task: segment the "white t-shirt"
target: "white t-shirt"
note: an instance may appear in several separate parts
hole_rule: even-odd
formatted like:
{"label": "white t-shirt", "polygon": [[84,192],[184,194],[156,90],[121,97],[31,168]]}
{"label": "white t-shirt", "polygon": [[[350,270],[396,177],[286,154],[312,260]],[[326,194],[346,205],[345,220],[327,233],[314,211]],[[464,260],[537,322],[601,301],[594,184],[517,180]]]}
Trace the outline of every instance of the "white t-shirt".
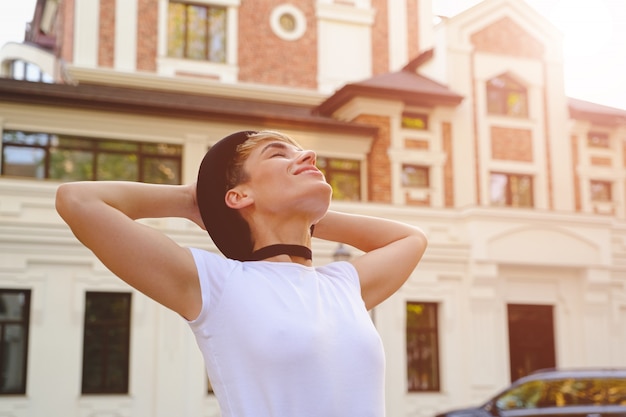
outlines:
{"label": "white t-shirt", "polygon": [[260,261],[256,262],[238,262],[200,249],[191,249],[199,273],[203,304],[200,314],[195,320],[189,322],[203,355],[210,380],[224,417],[384,417],[384,356],[382,343],[362,300],[357,272],[349,262],[335,262],[323,267],[309,267],[294,263]]}

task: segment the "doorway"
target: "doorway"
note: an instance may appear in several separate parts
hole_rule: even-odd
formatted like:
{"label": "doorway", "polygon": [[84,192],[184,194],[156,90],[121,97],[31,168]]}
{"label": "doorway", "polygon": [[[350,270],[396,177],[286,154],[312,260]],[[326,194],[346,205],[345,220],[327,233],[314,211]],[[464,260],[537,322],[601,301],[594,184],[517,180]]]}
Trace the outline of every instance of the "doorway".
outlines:
{"label": "doorway", "polygon": [[540,369],[556,367],[554,332],[554,309],[552,305],[541,305],[507,304],[509,340],[510,370],[511,382]]}

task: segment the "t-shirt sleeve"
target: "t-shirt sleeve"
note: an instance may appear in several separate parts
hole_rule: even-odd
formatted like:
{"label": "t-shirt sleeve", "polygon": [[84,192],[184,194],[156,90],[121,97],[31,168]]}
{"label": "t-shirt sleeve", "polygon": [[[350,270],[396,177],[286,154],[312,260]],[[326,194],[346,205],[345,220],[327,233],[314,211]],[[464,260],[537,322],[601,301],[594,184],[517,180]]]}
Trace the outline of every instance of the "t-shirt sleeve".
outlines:
{"label": "t-shirt sleeve", "polygon": [[192,320],[187,320],[191,327],[201,326],[207,319],[212,306],[217,304],[222,293],[227,278],[235,267],[236,261],[231,260],[205,250],[194,248],[189,248],[194,259],[198,274],[201,292],[202,302],[202,307],[198,316]]}

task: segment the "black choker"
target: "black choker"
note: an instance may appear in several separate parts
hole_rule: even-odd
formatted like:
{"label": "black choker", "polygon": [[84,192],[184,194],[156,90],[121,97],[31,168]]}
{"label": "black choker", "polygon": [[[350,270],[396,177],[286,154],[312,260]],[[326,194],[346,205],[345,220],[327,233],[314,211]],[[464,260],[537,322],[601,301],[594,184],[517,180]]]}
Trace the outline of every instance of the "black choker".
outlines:
{"label": "black choker", "polygon": [[276,244],[264,247],[253,252],[250,256],[248,260],[253,261],[258,261],[279,255],[285,254],[291,256],[296,256],[310,260],[312,259],[312,253],[311,249],[305,246],[286,244]]}

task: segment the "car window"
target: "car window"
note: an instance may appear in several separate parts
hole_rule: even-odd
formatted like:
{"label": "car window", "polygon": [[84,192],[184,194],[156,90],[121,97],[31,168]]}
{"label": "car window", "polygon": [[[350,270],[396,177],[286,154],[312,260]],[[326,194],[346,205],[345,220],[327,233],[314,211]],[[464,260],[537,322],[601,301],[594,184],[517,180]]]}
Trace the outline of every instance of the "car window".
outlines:
{"label": "car window", "polygon": [[607,403],[611,405],[615,405],[626,406],[626,379],[619,379],[614,378],[610,379],[607,379]]}
{"label": "car window", "polygon": [[568,378],[564,379],[530,381],[513,388],[497,398],[495,402],[497,408],[501,410],[508,410],[524,408],[537,408],[558,407],[582,405],[626,405],[626,379],[609,378]]}

